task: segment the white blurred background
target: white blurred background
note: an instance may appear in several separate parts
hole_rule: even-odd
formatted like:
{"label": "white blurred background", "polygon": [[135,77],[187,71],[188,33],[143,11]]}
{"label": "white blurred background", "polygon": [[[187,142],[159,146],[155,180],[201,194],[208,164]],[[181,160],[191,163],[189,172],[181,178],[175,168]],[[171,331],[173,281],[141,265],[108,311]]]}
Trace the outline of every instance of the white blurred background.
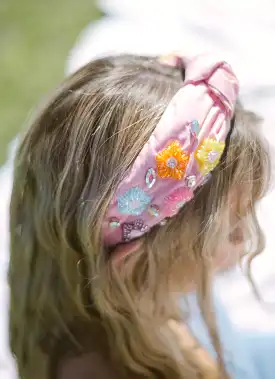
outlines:
{"label": "white blurred background", "polygon": [[[99,0],[98,7],[106,14],[97,21],[89,23],[83,31],[79,30],[80,37],[68,53],[68,57],[64,62],[65,75],[72,72],[96,56],[117,52],[125,52],[147,54],[164,54],[176,50],[190,51],[195,53],[207,50],[215,50],[222,53],[232,64],[240,79],[241,85],[241,97],[244,104],[264,117],[264,132],[270,142],[271,149],[275,143],[275,55],[274,47],[275,35],[275,4],[273,0],[253,0],[247,1],[223,0]],[[8,235],[8,204],[11,187],[12,157],[16,140],[10,146],[7,162],[0,170],[0,247],[1,251],[0,280],[0,305],[1,309],[0,328],[0,379],[15,379],[14,368],[8,352],[7,318],[8,302],[8,290],[6,280],[6,270],[9,258]],[[254,298],[249,286],[238,270],[222,276],[217,281],[216,286],[234,322],[242,328],[249,330],[275,330],[275,314],[266,311]],[[263,255],[255,260],[253,267],[254,277],[266,302],[275,304],[275,235],[274,231],[275,193],[272,189],[260,206],[259,217],[266,234],[267,246]]]}

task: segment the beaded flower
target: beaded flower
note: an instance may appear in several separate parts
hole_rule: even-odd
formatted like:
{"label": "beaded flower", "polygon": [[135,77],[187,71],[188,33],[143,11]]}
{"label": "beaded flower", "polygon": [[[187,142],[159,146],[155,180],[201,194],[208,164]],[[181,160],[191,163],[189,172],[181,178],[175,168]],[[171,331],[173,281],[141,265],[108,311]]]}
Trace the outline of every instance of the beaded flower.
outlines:
{"label": "beaded flower", "polygon": [[147,207],[151,200],[151,197],[143,190],[140,187],[136,186],[138,187],[133,187],[131,188],[122,195],[118,197],[117,202],[118,209],[120,213],[125,214],[131,215],[135,215],[137,216],[142,214],[143,212]]}
{"label": "beaded flower", "polygon": [[165,199],[164,207],[165,211],[165,214],[170,217],[171,217],[177,213],[179,209],[183,207],[185,203],[191,200],[193,196],[193,193],[189,188],[185,187],[179,187],[173,192],[168,196]]}
{"label": "beaded flower", "polygon": [[215,168],[219,162],[225,147],[225,142],[220,142],[213,138],[209,138],[204,140],[197,150],[196,149],[195,157],[198,163],[200,171],[205,175],[207,174]]}
{"label": "beaded flower", "polygon": [[189,155],[185,153],[182,149],[180,143],[177,141],[170,143],[167,148],[157,154],[156,158],[157,166],[157,172],[159,177],[164,178],[172,178],[178,180],[182,179],[185,173],[186,168],[189,160]]}
{"label": "beaded flower", "polygon": [[128,241],[132,238],[138,237],[142,234],[147,231],[148,227],[149,226],[145,225],[143,220],[139,219],[135,220],[135,221],[123,224],[123,241],[127,242]]}

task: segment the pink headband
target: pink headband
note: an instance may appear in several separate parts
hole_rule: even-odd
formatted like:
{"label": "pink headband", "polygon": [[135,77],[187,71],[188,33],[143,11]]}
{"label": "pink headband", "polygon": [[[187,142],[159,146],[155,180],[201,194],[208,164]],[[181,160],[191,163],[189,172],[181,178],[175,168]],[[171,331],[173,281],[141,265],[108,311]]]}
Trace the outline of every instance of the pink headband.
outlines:
{"label": "pink headband", "polygon": [[185,80],[182,87],[173,97],[148,141],[144,146],[128,173],[118,187],[106,214],[103,227],[104,244],[110,246],[129,241],[142,235],[156,225],[164,223],[166,219],[177,214],[184,204],[192,199],[194,195],[194,191],[206,181],[209,173],[216,167],[219,162],[225,147],[225,141],[230,129],[230,121],[233,115],[239,87],[237,79],[229,65],[224,61],[216,59],[213,55],[203,54],[190,59],[180,58],[185,66]]}

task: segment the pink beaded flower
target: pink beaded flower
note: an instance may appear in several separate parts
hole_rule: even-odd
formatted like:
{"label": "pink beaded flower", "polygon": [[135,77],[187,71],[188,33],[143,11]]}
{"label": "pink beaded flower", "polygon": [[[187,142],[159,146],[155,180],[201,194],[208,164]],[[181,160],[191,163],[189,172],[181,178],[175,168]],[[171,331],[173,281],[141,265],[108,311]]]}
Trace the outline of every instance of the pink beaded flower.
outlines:
{"label": "pink beaded flower", "polygon": [[191,200],[193,196],[193,193],[189,188],[185,187],[179,187],[167,197],[166,196],[164,205],[165,213],[168,217],[171,217],[175,215],[179,210],[179,209],[183,207],[185,203]]}

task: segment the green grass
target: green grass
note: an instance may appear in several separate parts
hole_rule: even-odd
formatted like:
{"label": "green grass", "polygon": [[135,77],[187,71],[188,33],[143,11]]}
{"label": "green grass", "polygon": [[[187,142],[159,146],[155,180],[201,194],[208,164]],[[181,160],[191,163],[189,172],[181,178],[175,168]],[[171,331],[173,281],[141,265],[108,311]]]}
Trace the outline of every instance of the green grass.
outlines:
{"label": "green grass", "polygon": [[96,9],[94,0],[0,0],[0,126],[0,165],[4,162],[9,141],[24,127],[25,121],[30,111],[39,101],[41,97],[61,80],[64,74],[65,62],[69,52],[75,42],[78,35],[85,26],[94,19],[98,18],[100,14]]}

